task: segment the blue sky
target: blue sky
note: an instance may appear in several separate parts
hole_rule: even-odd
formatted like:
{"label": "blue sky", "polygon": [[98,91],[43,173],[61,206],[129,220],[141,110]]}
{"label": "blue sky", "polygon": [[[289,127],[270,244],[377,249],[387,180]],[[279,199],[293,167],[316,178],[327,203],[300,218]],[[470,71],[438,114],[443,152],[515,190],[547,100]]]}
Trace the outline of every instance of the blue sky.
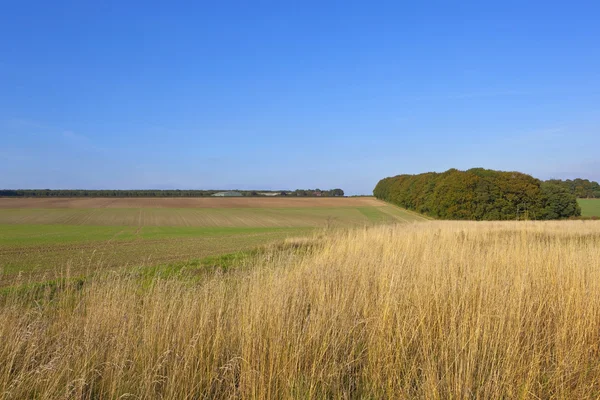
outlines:
{"label": "blue sky", "polygon": [[581,177],[600,181],[600,4],[571,2],[450,2],[250,1],[237,2],[23,1],[0,4],[0,188],[241,188],[278,189],[342,187],[349,194],[368,194],[380,178],[397,174],[479,167],[527,172],[542,179]]}

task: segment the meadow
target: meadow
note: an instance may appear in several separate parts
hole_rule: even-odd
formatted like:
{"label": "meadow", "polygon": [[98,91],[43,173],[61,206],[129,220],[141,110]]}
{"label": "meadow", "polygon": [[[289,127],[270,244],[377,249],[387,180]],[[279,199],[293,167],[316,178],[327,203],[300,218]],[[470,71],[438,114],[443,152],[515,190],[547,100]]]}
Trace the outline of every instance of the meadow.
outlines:
{"label": "meadow", "polygon": [[583,218],[584,217],[600,217],[600,199],[578,199],[578,202],[581,208]]}
{"label": "meadow", "polygon": [[600,390],[600,221],[524,222],[432,222],[352,227],[311,234],[302,239],[288,239],[229,266],[200,276],[187,273],[140,275],[139,271],[98,269],[85,280],[69,279],[33,290],[0,290],[0,396],[7,399],[34,398],[151,398],[174,399],[211,398],[422,398],[435,399],[458,398],[599,398]]}
{"label": "meadow", "polygon": [[141,198],[99,199],[77,198],[25,198],[21,199],[1,198],[0,203],[0,286],[6,286],[21,282],[44,281],[61,275],[67,266],[71,271],[89,272],[94,269],[148,266],[177,262],[248,250],[290,237],[308,235],[311,231],[390,223],[426,220],[418,215],[370,198]]}

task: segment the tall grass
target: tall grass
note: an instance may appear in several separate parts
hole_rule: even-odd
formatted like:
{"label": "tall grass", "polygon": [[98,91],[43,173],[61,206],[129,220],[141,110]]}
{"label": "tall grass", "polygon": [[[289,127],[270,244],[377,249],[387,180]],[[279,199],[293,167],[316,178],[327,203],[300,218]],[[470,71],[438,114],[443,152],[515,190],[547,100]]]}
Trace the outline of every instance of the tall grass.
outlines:
{"label": "tall grass", "polygon": [[6,293],[0,301],[0,397],[7,398],[346,398],[598,398],[600,394],[600,223],[575,221],[555,223],[465,223],[439,222],[353,230],[329,235],[300,252],[277,250],[254,259],[250,268],[212,273],[195,282],[178,278],[156,279],[149,285],[130,275],[106,275],[44,294]]}

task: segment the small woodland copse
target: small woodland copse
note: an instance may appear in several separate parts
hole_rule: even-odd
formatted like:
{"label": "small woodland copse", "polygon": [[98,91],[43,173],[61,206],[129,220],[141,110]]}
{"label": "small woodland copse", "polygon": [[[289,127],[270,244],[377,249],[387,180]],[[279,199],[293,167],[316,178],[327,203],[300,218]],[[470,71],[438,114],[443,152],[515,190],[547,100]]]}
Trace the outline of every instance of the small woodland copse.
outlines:
{"label": "small woodland copse", "polygon": [[497,171],[480,168],[475,168],[465,171],[454,169],[441,173],[432,172],[415,175],[401,175],[385,178],[379,181],[373,192],[377,198],[394,204],[435,218],[457,220],[512,220],[517,219],[550,220],[581,216],[581,212],[576,196],[564,186],[551,181],[543,182],[529,175],[518,172]]}

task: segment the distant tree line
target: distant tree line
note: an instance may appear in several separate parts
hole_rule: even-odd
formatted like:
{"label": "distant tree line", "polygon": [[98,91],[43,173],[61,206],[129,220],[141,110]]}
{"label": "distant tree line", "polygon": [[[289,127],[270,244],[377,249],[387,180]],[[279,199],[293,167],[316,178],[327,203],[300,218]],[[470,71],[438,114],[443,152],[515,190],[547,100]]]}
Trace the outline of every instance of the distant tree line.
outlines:
{"label": "distant tree line", "polygon": [[[0,190],[0,197],[88,197],[92,198],[96,197],[105,198],[116,197],[114,198],[135,197],[208,197],[225,190],[62,190],[40,189],[21,189],[17,190]],[[259,197],[268,195],[281,196],[320,197],[325,197],[344,196],[344,191],[341,189],[321,190],[319,189],[311,190],[298,189],[294,191],[249,190],[235,190],[244,196],[253,197]]]}
{"label": "distant tree line", "polygon": [[344,196],[344,191],[338,188],[336,189],[325,190],[317,189],[297,189],[294,191],[287,194],[291,196],[304,197],[335,197]]}
{"label": "distant tree line", "polygon": [[572,180],[561,180],[555,179],[547,181],[546,182],[558,185],[567,189],[570,193],[574,195],[578,198],[600,198],[600,185],[598,182],[592,181],[585,179],[580,179],[579,178]]}
{"label": "distant tree line", "polygon": [[220,191],[216,190],[62,190],[40,189],[24,189],[20,190],[0,190],[0,196],[5,197],[103,197],[101,198],[110,197],[208,197]]}
{"label": "distant tree line", "polygon": [[517,172],[505,172],[476,168],[465,171],[454,169],[441,173],[427,173],[416,175],[400,175],[383,179],[376,186],[373,193],[377,198],[436,218],[458,220],[503,220],[526,219],[540,220],[557,219],[580,216],[581,212],[575,196],[566,187],[553,182],[543,182],[528,175]]}

